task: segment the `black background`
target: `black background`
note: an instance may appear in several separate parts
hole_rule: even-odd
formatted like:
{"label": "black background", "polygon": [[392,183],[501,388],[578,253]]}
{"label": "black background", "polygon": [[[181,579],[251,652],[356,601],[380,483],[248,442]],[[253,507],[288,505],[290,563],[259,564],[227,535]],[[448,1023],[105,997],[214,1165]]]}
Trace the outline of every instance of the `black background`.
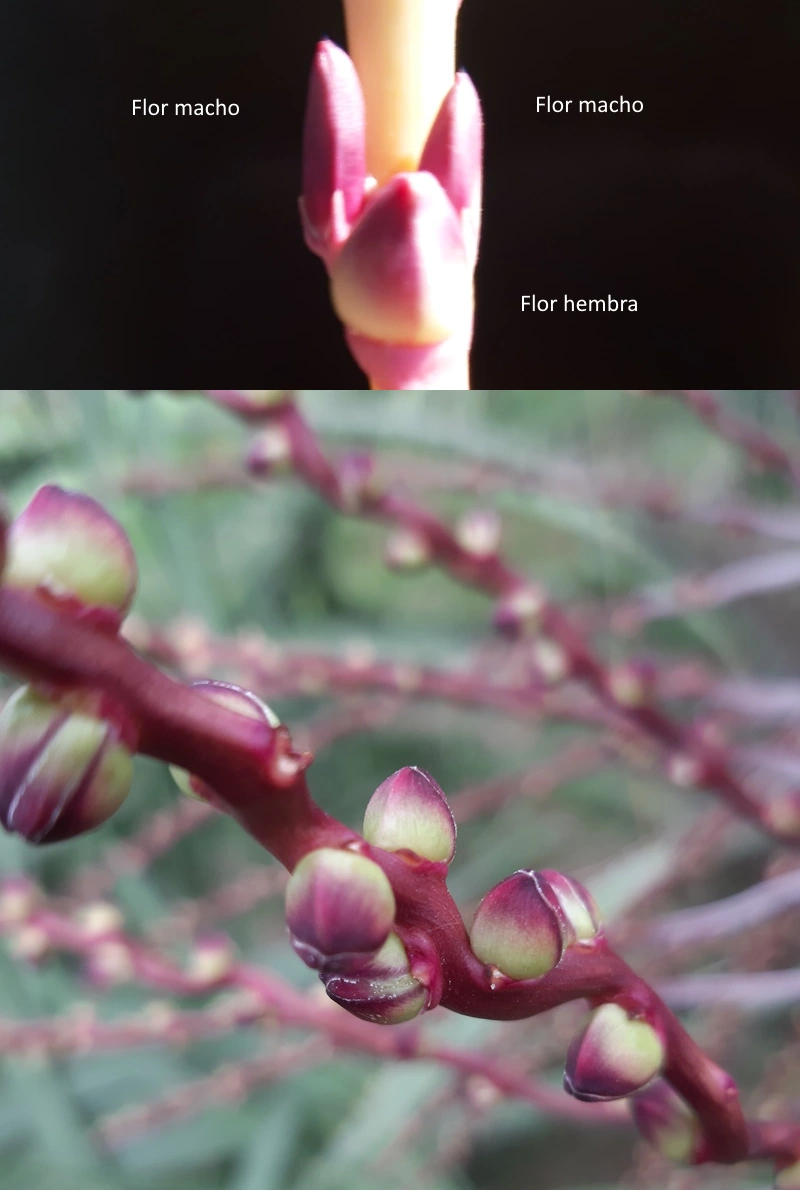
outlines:
{"label": "black background", "polygon": [[[484,230],[472,379],[476,387],[668,386],[767,387],[797,386],[800,313],[800,4],[795,0],[619,0],[463,0],[459,59],[483,95],[487,130]],[[204,386],[240,384],[326,388],[364,387],[329,306],[323,265],[304,248],[297,218],[302,115],[309,62],[319,36],[343,37],[339,0],[2,0],[0,27],[0,381],[5,386]],[[636,298],[637,314],[521,314],[521,294]],[[643,99],[643,115],[535,115],[539,94],[563,98]],[[226,102],[240,104],[239,117],[131,117],[132,99]]]}

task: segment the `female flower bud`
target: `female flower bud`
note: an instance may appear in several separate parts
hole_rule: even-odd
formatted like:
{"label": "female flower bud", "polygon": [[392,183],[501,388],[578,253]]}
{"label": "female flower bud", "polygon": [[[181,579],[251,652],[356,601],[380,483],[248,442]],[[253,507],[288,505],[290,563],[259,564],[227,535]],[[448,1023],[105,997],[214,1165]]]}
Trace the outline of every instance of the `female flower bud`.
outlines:
{"label": "female flower bud", "polygon": [[632,1100],[633,1117],[639,1131],[646,1140],[665,1157],[675,1162],[690,1164],[693,1160],[701,1138],[700,1122],[694,1112],[665,1080],[657,1080]]}
{"label": "female flower bud", "polygon": [[[270,707],[264,703],[255,695],[233,684],[212,680],[201,680],[192,684],[193,688],[198,690],[216,704],[226,709],[256,720],[261,720],[273,728],[280,726],[280,721]],[[183,793],[189,796],[214,803],[215,796],[212,790],[198,778],[177,766],[170,766],[170,772],[176,784]]]}
{"label": "female flower bud", "polygon": [[499,884],[484,897],[476,912],[470,936],[472,949],[478,959],[497,968],[500,972],[514,980],[530,979],[542,976],[554,968],[561,958],[565,945],[560,916],[542,893],[536,872],[519,870]]}
{"label": "female flower bud", "polygon": [[391,851],[408,850],[427,860],[450,862],[455,854],[456,828],[454,818],[441,788],[427,772],[416,767],[406,767],[397,771],[383,782],[371,797],[366,809],[363,828],[364,838],[373,845]]}
{"label": "female flower bud", "polygon": [[135,742],[130,725],[112,712],[105,697],[88,692],[75,693],[57,700],[47,697],[30,687],[23,687],[9,700],[0,716],[0,821],[5,829],[37,844],[61,841],[99,826],[117,810],[129,792],[133,774],[132,753]]}
{"label": "female flower bud", "polygon": [[293,947],[309,967],[342,970],[374,955],[384,944],[394,922],[395,900],[391,885],[383,870],[371,860],[350,850],[323,848],[307,854],[299,863],[290,877],[286,892],[286,916]]}
{"label": "female flower bud", "polygon": [[377,953],[365,963],[356,966],[352,972],[331,974],[323,970],[321,974],[328,996],[338,1004],[359,1018],[380,1024],[395,1025],[407,1021],[421,1013],[427,1007],[428,993],[424,985],[413,976],[407,953],[399,937],[393,932]]}
{"label": "female flower bud", "polygon": [[564,1080],[565,1090],[578,1099],[586,1101],[602,1101],[618,1099],[641,1091],[660,1073],[665,1057],[664,1045],[660,1035],[649,1022],[631,1017],[623,1007],[615,1003],[607,1003],[595,1010],[586,1028],[573,1042],[568,1052]]}
{"label": "female flower bud", "polygon": [[121,527],[100,504],[84,494],[67,492],[56,486],[47,485],[39,489],[9,529],[7,547],[8,556],[3,582],[10,587],[32,591],[72,615],[86,617],[101,626],[116,631],[130,608],[137,583],[136,561],[130,542]]}

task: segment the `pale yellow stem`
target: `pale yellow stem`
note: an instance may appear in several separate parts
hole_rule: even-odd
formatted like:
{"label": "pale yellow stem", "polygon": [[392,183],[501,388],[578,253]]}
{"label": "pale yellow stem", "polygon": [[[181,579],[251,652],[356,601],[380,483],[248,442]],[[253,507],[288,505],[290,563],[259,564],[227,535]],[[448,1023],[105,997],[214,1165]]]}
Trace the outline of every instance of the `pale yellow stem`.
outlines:
{"label": "pale yellow stem", "polygon": [[367,130],[367,169],[381,184],[396,173],[417,169],[425,141],[443,100],[453,85],[455,73],[455,44],[456,22],[461,0],[344,0],[349,54],[354,62],[365,95]]}

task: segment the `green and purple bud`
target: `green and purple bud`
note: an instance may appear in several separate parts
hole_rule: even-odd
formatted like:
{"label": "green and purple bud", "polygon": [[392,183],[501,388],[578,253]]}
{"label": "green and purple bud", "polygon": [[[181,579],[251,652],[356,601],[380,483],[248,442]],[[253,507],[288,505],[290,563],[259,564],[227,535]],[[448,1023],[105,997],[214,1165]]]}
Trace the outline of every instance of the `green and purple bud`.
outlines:
{"label": "green and purple bud", "polygon": [[136,746],[136,733],[129,721],[104,695],[78,691],[55,699],[29,687],[20,688],[11,698],[0,715],[0,821],[5,829],[37,844],[57,842],[94,829],[107,820],[121,805],[130,790],[133,772],[132,754]]}
{"label": "green and purple bud", "polygon": [[620,1005],[609,1001],[594,1011],[587,1026],[573,1042],[568,1051],[564,1080],[565,1090],[581,1101],[605,1101],[619,1099],[642,1091],[660,1074],[665,1058],[665,1047],[660,1033],[647,1021],[632,1016]]}
{"label": "green and purple bud", "polygon": [[405,947],[397,934],[391,933],[379,951],[364,963],[354,965],[352,971],[338,972],[321,971],[320,976],[331,999],[357,1017],[379,1024],[394,1025],[408,1021],[422,1012],[428,1006],[428,991],[424,984],[414,976]]}
{"label": "green and purple bud", "polygon": [[477,958],[514,980],[533,979],[544,975],[558,964],[566,947],[591,941],[600,933],[600,919],[593,899],[579,882],[552,871],[519,870],[488,892],[477,909],[470,936],[472,949]]}
{"label": "green and purple bud", "polygon": [[291,398],[291,392],[286,390],[204,390],[204,394],[217,404],[237,414],[247,420],[258,420],[274,407],[283,403]]}
{"label": "green and purple bud", "polygon": [[638,1130],[649,1143],[666,1158],[677,1163],[691,1164],[695,1159],[702,1137],[699,1119],[690,1107],[672,1088],[666,1081],[659,1079],[632,1099],[632,1114]]}
{"label": "green and purple bud", "polygon": [[88,620],[99,627],[116,632],[132,604],[137,582],[136,560],[130,542],[118,522],[98,503],[84,494],[69,492],[52,485],[45,485],[36,492],[27,506],[12,523],[7,535],[7,559],[2,582],[8,587],[30,591],[70,615]]}
{"label": "green and purple bud", "polygon": [[[281,722],[269,706],[261,701],[256,695],[233,684],[215,680],[200,680],[192,684],[192,688],[202,694],[215,704],[227,710],[267,724],[272,729],[279,727]],[[215,804],[217,800],[214,791],[198,777],[177,766],[172,765],[170,772],[179,789],[188,796]]]}
{"label": "green and purple bud", "polygon": [[371,958],[384,944],[393,926],[396,906],[391,884],[382,869],[371,860],[349,849],[322,848],[304,856],[291,875],[286,892],[286,915],[292,946],[307,965],[315,969],[346,970]]}
{"label": "green and purple bud", "polygon": [[405,767],[394,773],[378,787],[367,805],[363,827],[363,836],[372,845],[390,851],[409,851],[429,861],[449,863],[453,859],[456,843],[456,826],[452,813],[441,788],[427,772],[416,767]]}

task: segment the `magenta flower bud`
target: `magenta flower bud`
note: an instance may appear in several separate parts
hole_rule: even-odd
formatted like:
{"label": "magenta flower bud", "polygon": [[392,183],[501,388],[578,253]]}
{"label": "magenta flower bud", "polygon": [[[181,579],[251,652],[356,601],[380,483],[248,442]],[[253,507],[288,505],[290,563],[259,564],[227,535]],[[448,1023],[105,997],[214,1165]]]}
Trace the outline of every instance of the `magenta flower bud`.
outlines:
{"label": "magenta flower bud", "polygon": [[[226,709],[249,718],[262,721],[273,729],[279,727],[281,722],[272,709],[252,693],[232,684],[214,680],[200,680],[192,684],[193,689],[197,690],[214,703]],[[216,797],[213,791],[200,779],[175,765],[169,767],[174,781],[181,791],[188,796],[215,803]]]}
{"label": "magenta flower bud", "polygon": [[5,829],[37,844],[57,842],[94,829],[111,816],[126,798],[133,779],[132,751],[135,746],[135,734],[122,715],[113,713],[105,696],[80,691],[56,700],[47,697],[30,687],[22,687],[11,697],[0,716],[0,821]]}
{"label": "magenta flower bud", "polygon": [[543,897],[556,912],[560,918],[564,940],[567,945],[573,942],[585,942],[593,939],[600,933],[602,926],[601,916],[596,904],[590,893],[579,881],[552,870],[541,870],[536,874]]}
{"label": "magenta flower bud", "polygon": [[504,975],[516,981],[542,977],[559,963],[565,946],[560,916],[550,903],[553,895],[544,896],[536,872],[519,870],[486,894],[477,909],[470,934],[472,950],[479,960],[498,969]]}
{"label": "magenta flower bud", "polygon": [[245,419],[257,421],[275,406],[290,400],[292,394],[286,390],[204,390],[205,395],[219,405],[230,410]]}
{"label": "magenta flower bud", "polygon": [[666,1081],[658,1079],[632,1100],[632,1111],[635,1124],[644,1138],[665,1157],[674,1162],[692,1164],[701,1140],[700,1121],[687,1103],[678,1095]]}
{"label": "magenta flower bud", "polygon": [[395,900],[392,888],[382,869],[371,860],[351,850],[324,848],[308,853],[299,863],[290,877],[286,892],[286,916],[293,947],[308,966],[314,968],[344,969],[369,958],[383,946],[394,923]]}
{"label": "magenta flower bud", "polygon": [[663,1040],[654,1027],[644,1020],[631,1017],[622,1006],[610,1001],[594,1011],[587,1026],[571,1045],[568,1052],[564,1080],[565,1090],[578,1099],[586,1101],[604,1101],[622,1098],[641,1091],[660,1073],[665,1057]]}
{"label": "magenta flower bud", "polygon": [[345,326],[358,335],[384,343],[411,346],[438,344],[471,323],[472,275],[459,220],[440,184],[429,172],[397,174],[371,197],[331,267],[331,295],[334,308]]}
{"label": "magenta flower bud", "polygon": [[393,932],[377,953],[363,964],[355,967],[352,972],[330,973],[324,971],[320,974],[329,997],[357,1017],[380,1024],[395,1025],[409,1020],[421,1013],[428,1005],[428,992],[424,985],[413,976],[407,953],[399,937]]}
{"label": "magenta flower bud", "polygon": [[477,257],[480,232],[482,189],[483,126],[481,106],[477,91],[466,73],[460,71],[455,78],[455,83],[445,99],[428,136],[419,165],[419,170],[430,172],[439,182],[450,201],[460,221],[469,260],[474,265]]}
{"label": "magenta flower bud", "polygon": [[405,767],[394,773],[377,788],[366,807],[362,836],[371,844],[390,851],[409,851],[427,860],[448,863],[453,859],[456,843],[456,825],[451,811],[441,788],[427,772],[416,767]]}
{"label": "magenta flower bud", "polygon": [[100,504],[84,494],[68,492],[48,484],[38,490],[24,510],[12,523],[8,534],[6,567],[2,582],[10,587],[32,591],[71,615],[89,618],[100,626],[117,631],[132,602],[137,582],[136,560],[129,540],[120,526]]}
{"label": "magenta flower bud", "polygon": [[311,71],[304,126],[302,197],[299,203],[307,246],[327,262],[345,240],[364,203],[366,182],[365,139],[366,131],[365,108],[361,86],[354,65],[346,53],[330,41],[321,41],[317,47]]}

